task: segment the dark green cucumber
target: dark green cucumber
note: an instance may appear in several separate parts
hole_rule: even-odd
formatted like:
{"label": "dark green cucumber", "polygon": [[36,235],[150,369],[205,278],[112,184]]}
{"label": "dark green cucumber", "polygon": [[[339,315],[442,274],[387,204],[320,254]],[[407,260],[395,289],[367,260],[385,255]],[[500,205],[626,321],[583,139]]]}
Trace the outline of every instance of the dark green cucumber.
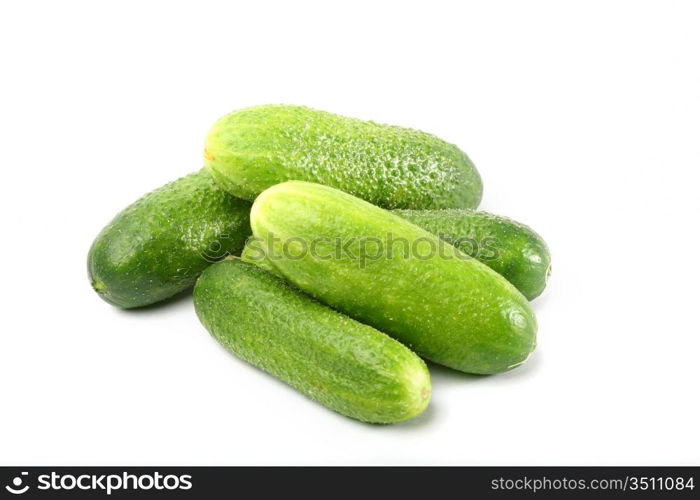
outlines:
{"label": "dark green cucumber", "polygon": [[498,272],[517,288],[530,301],[541,294],[545,287],[550,272],[551,260],[547,245],[537,233],[527,226],[508,218],[484,212],[459,209],[449,209],[432,211],[396,210],[395,213],[439,237]]}
{"label": "dark green cucumber", "polygon": [[317,302],[270,273],[241,261],[227,259],[206,269],[195,285],[194,301],[197,314],[205,327],[227,350],[287,383],[312,399],[346,416],[372,423],[395,423],[415,417],[427,406],[431,391],[429,374],[423,361],[403,345],[371,327],[359,323]]}
{"label": "dark green cucumber", "polygon": [[93,243],[88,256],[88,272],[93,288],[106,302],[125,308],[134,308],[161,301],[193,286],[200,273],[213,262],[230,254],[239,255],[250,232],[249,225],[250,203],[236,198],[221,190],[206,171],[201,170],[149,193],[121,212],[102,230]]}
{"label": "dark green cucumber", "polygon": [[425,358],[465,372],[487,374],[502,372],[523,363],[535,347],[537,327],[534,315],[525,297],[504,278],[490,268],[403,218],[341,191],[322,185],[303,182],[287,182],[269,188],[256,199],[251,211],[251,225],[254,235],[273,251],[268,260],[282,276],[317,299],[358,320],[393,336]]}
{"label": "dark green cucumber", "polygon": [[[527,226],[507,218],[488,213],[463,209],[446,209],[442,210],[393,210],[392,212],[427,230],[493,269],[504,277],[512,284],[529,300],[536,298],[544,290],[550,271],[551,258],[546,243],[539,235]],[[244,248],[241,258],[245,261],[253,263],[275,273],[274,266],[267,260],[264,246],[260,240],[251,238]]]}
{"label": "dark green cucumber", "polygon": [[268,105],[239,110],[222,118],[210,130],[205,147],[205,165],[222,187],[237,197],[252,200],[267,187],[289,180],[311,181],[335,187],[386,208],[436,209],[441,208],[475,208],[481,200],[482,184],[479,174],[467,155],[455,146],[424,132],[349,118],[300,106]]}

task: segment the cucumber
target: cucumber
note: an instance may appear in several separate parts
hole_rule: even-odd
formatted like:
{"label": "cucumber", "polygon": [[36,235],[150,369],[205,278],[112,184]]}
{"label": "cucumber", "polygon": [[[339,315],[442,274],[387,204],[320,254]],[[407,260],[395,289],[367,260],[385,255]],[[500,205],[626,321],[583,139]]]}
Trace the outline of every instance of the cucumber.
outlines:
{"label": "cucumber", "polygon": [[281,276],[267,256],[267,253],[265,247],[264,242],[257,238],[252,237],[247,240],[243,250],[242,250],[240,258],[244,262],[256,265],[265,270],[278,276]]}
{"label": "cucumber", "polygon": [[527,226],[508,218],[484,212],[459,209],[449,209],[436,211],[396,210],[395,213],[426,230],[434,234],[485,264],[503,276],[521,292],[529,301],[542,294],[551,270],[551,259],[547,245],[537,233]]}
{"label": "cucumber", "polygon": [[394,423],[418,416],[428,404],[431,390],[429,373],[423,361],[403,345],[371,327],[364,325],[320,304],[266,271],[241,261],[228,259],[208,267],[197,281],[194,292],[195,309],[202,323],[217,341],[232,353],[290,385],[317,402],[346,416],[370,423]]}
{"label": "cucumber", "polygon": [[[393,210],[392,212],[432,233],[488,266],[503,276],[521,292],[530,301],[541,294],[545,287],[551,268],[551,260],[547,245],[539,235],[527,226],[507,218],[484,212],[461,209],[446,209],[442,210]],[[256,264],[274,273],[276,268],[266,259],[265,247],[259,239],[251,238],[244,248],[241,256],[242,260]]]}
{"label": "cucumber", "polygon": [[213,262],[231,254],[239,254],[250,231],[249,226],[250,203],[236,198],[221,190],[206,171],[201,170],[149,193],[117,215],[102,231],[93,242],[88,255],[88,273],[93,289],[107,302],[123,308],[134,308],[158,302],[192,287],[200,273]]}
{"label": "cucumber", "polygon": [[475,208],[481,200],[482,184],[479,174],[468,156],[455,146],[424,132],[349,118],[300,106],[266,105],[236,111],[218,120],[209,133],[205,145],[205,166],[221,186],[235,196],[252,200],[267,187],[289,180],[311,181],[335,187],[386,208],[436,209],[441,208]]}
{"label": "cucumber", "polygon": [[333,188],[305,182],[287,182],[269,188],[256,199],[251,210],[251,226],[255,237],[260,238],[271,251],[270,262],[282,276],[312,296],[336,309],[397,339],[425,358],[460,371],[478,374],[491,374],[508,370],[524,362],[536,345],[536,320],[526,298],[504,278],[491,269],[428,232],[397,215]]}

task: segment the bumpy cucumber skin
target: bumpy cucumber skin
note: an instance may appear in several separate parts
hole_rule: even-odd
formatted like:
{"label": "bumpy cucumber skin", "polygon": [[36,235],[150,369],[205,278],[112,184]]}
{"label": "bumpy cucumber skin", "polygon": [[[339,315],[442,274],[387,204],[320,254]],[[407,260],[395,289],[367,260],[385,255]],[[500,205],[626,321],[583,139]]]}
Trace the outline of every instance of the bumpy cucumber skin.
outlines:
{"label": "bumpy cucumber skin", "polygon": [[300,106],[266,105],[236,111],[220,119],[209,132],[205,148],[205,166],[224,189],[236,196],[251,200],[268,187],[289,180],[311,181],[335,187],[385,208],[437,209],[442,208],[476,208],[482,197],[482,181],[471,160],[457,147],[429,134],[411,129],[349,118]]}
{"label": "bumpy cucumber skin", "polygon": [[224,260],[206,269],[197,282],[194,293],[195,308],[200,320],[215,339],[231,352],[292,386],[310,398],[346,416],[370,423],[394,423],[410,419],[421,413],[428,404],[430,396],[430,377],[424,362],[403,345],[371,327],[359,323],[317,302],[270,273],[239,260]]}
{"label": "bumpy cucumber skin", "polygon": [[[270,188],[261,194],[254,203],[251,212],[252,233],[273,249],[276,258],[270,260],[280,274],[304,291],[334,308],[397,339],[425,358],[446,366],[469,373],[490,374],[506,371],[524,362],[535,347],[537,326],[534,315],[525,297],[503,277],[475,259],[466,257],[462,252],[401,217],[333,188],[304,182],[287,182]],[[437,247],[442,243],[443,253],[426,259],[395,244],[393,258],[366,259],[363,267],[357,257],[361,252],[360,241],[370,238],[386,239],[389,232],[395,240],[402,238],[411,243],[418,241]],[[283,246],[292,237],[310,247],[311,240],[316,242],[315,252],[283,252]],[[338,258],[325,259],[334,252],[338,240],[351,243],[347,247],[353,255],[345,253]],[[420,252],[425,255],[425,245]]]}
{"label": "bumpy cucumber skin", "polygon": [[249,233],[249,202],[235,198],[218,187],[206,171],[200,170],[149,193],[118,214],[102,231],[94,241],[88,255],[88,273],[93,288],[107,302],[123,308],[136,308],[161,301],[193,286],[200,273],[214,261],[230,254],[239,254]]}
{"label": "bumpy cucumber skin", "polygon": [[[541,294],[545,287],[551,268],[551,259],[547,245],[537,233],[527,226],[508,218],[488,213],[463,209],[445,209],[443,210],[393,210],[392,212],[432,233],[488,266],[503,276],[521,292],[528,300],[532,300]],[[242,260],[255,264],[271,272],[276,272],[274,267],[265,256],[265,248],[259,240],[251,239],[246,245],[241,255]]]}
{"label": "bumpy cucumber skin", "polygon": [[434,234],[485,264],[503,276],[521,292],[528,300],[532,300],[541,294],[545,287],[551,268],[551,260],[548,248],[544,240],[533,230],[527,226],[508,218],[485,212],[459,209],[421,211],[411,210],[396,210],[395,213],[426,230]]}

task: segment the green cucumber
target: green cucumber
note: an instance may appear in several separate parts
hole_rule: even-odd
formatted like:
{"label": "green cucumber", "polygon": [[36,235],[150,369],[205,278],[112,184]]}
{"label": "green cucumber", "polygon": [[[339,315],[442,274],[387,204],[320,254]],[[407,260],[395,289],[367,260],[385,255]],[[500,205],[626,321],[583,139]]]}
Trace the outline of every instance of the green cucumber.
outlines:
{"label": "green cucumber", "polygon": [[265,247],[264,242],[257,238],[252,237],[247,240],[240,257],[242,261],[256,265],[261,268],[276,275],[281,276],[267,256],[267,253]]}
{"label": "green cucumber", "polygon": [[482,184],[479,174],[467,155],[455,146],[424,132],[349,118],[300,106],[266,105],[236,111],[218,120],[209,133],[205,144],[205,166],[221,186],[235,196],[251,200],[268,187],[289,180],[311,181],[335,187],[386,208],[436,209],[443,208],[475,208],[481,200]]}
{"label": "green cucumber", "polygon": [[397,339],[425,358],[446,366],[469,373],[488,374],[506,371],[524,362],[536,345],[536,320],[526,298],[504,278],[490,268],[401,217],[334,188],[305,182],[287,182],[269,188],[256,199],[251,211],[251,226],[255,237],[260,238],[271,251],[270,262],[282,276],[312,296],[336,309]]}
{"label": "green cucumber", "polygon": [[93,242],[88,255],[88,272],[93,289],[107,302],[123,308],[134,308],[161,301],[193,286],[200,273],[213,262],[231,254],[239,254],[250,231],[249,224],[250,203],[236,198],[221,190],[206,171],[201,170],[149,193],[121,212],[106,226]]}
{"label": "green cucumber", "polygon": [[484,212],[459,209],[447,209],[434,211],[396,210],[395,213],[426,230],[434,234],[485,264],[503,276],[521,292],[529,301],[541,294],[545,287],[551,268],[550,254],[547,245],[537,233],[527,226],[508,218]]}
{"label": "green cucumber", "polygon": [[[552,266],[549,251],[545,242],[539,235],[527,226],[507,218],[484,212],[461,209],[445,209],[443,210],[393,210],[392,212],[427,230],[493,269],[504,277],[512,284],[529,300],[536,298],[544,289]],[[274,273],[274,266],[267,260],[264,246],[259,239],[251,238],[244,248],[241,257],[244,261],[254,263]]]}
{"label": "green cucumber", "polygon": [[228,259],[208,267],[197,281],[194,292],[195,309],[202,323],[217,341],[235,355],[285,382],[319,403],[346,416],[372,423],[395,423],[415,417],[427,407],[431,390],[429,374],[424,362],[407,348],[385,334],[351,319],[317,302],[270,273],[241,261]]}

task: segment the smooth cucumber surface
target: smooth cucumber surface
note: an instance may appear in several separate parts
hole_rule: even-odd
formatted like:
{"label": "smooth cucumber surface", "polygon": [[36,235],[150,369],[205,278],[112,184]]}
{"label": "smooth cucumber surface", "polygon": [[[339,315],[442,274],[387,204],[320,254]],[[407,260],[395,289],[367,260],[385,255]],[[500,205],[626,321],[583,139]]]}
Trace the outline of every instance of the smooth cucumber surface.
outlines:
{"label": "smooth cucumber surface", "polygon": [[434,234],[490,267],[504,277],[520,291],[530,301],[541,294],[545,287],[551,270],[551,260],[549,251],[545,242],[537,233],[527,226],[508,218],[484,212],[460,209],[448,209],[444,210],[397,210],[393,212]]}
{"label": "smooth cucumber surface", "polygon": [[[281,275],[304,291],[334,308],[399,340],[422,356],[437,363],[469,373],[490,374],[508,370],[524,362],[536,346],[536,320],[526,298],[504,278],[490,268],[401,217],[341,191],[317,184],[302,182],[288,182],[269,188],[257,198],[251,211],[251,226],[254,234],[273,250],[275,256],[269,261]],[[369,258],[378,253],[376,246],[369,248],[367,241],[387,241],[387,237],[409,243],[392,245],[392,255],[385,250],[380,258]],[[338,242],[351,251],[328,259],[338,249]],[[437,255],[431,249],[440,247],[443,253]],[[313,241],[315,252],[308,251]]]}
{"label": "smooth cucumber surface", "polygon": [[395,423],[412,418],[421,413],[428,404],[431,390],[429,374],[423,361],[403,345],[386,335],[322,305],[277,277],[255,266],[236,260],[227,259],[206,269],[197,282],[194,292],[195,309],[202,323],[218,342],[235,355],[287,383],[312,399],[346,416],[371,423]]}
{"label": "smooth cucumber surface", "polygon": [[[496,271],[517,288],[530,301],[541,294],[545,287],[551,268],[550,253],[544,240],[528,226],[504,217],[488,213],[463,209],[446,209],[442,210],[393,210],[392,212],[430,232]],[[267,260],[265,244],[261,241],[252,237],[247,243],[241,255],[242,260],[253,263],[272,272],[276,272],[273,265]]]}
{"label": "smooth cucumber surface", "polygon": [[205,165],[222,187],[236,196],[251,200],[268,187],[289,180],[311,181],[335,187],[385,208],[435,209],[440,208],[475,208],[482,198],[482,183],[479,174],[468,156],[455,146],[425,132],[350,118],[299,106],[265,105],[236,111],[218,120],[208,134],[205,147]]}
{"label": "smooth cucumber surface", "polygon": [[201,170],[150,192],[118,214],[95,239],[88,253],[88,273],[93,289],[107,302],[123,308],[135,308],[161,301],[193,286],[200,273],[213,262],[230,254],[239,255],[250,232],[249,225],[250,203],[232,196],[219,188],[207,172]]}

